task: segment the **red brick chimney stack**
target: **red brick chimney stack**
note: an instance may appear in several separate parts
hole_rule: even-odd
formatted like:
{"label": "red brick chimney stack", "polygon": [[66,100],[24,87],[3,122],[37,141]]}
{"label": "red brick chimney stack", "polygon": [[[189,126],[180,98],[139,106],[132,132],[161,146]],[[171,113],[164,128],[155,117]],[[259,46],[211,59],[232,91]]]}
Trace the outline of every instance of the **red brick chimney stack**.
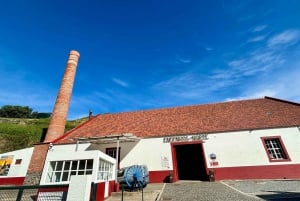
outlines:
{"label": "red brick chimney stack", "polygon": [[46,136],[44,142],[50,142],[64,134],[65,130],[65,126],[72,93],[73,86],[76,72],[76,70],[80,54],[77,51],[71,50],[67,62],[65,71],[64,76],[62,80],[61,86],[58,93],[54,108],[53,110],[51,119]]}

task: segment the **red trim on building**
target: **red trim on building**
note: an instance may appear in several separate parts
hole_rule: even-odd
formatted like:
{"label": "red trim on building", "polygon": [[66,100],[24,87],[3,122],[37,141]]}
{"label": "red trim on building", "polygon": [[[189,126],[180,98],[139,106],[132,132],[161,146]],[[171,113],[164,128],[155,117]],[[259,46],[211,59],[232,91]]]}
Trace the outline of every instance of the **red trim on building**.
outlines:
{"label": "red trim on building", "polygon": [[0,185],[23,185],[23,183],[25,179],[25,177],[8,177],[4,176],[0,178]]}
{"label": "red trim on building", "polygon": [[105,182],[100,182],[102,183],[97,183],[97,192],[95,201],[104,201],[105,189]]}
{"label": "red trim on building", "polygon": [[299,179],[300,177],[300,164],[288,164],[284,165],[277,165],[255,166],[248,166],[232,167],[212,168],[214,169],[215,177],[216,180],[225,180],[246,179]]}
{"label": "red trim on building", "polygon": [[[300,164],[287,164],[285,165],[277,165],[255,166],[251,166],[229,167],[224,167],[208,168],[214,170],[215,178],[217,180],[232,180],[255,179],[300,179]],[[168,171],[162,170],[164,171],[149,171],[150,183],[157,183],[168,182],[168,178],[169,174],[173,172],[172,170]],[[174,182],[178,180],[174,180]]]}
{"label": "red trim on building", "polygon": [[112,192],[116,191],[115,190],[115,181],[113,180],[111,181],[109,181],[109,187],[108,192],[108,196],[111,196]]}
{"label": "red trim on building", "polygon": [[149,171],[149,183],[167,183],[169,181],[169,177],[170,173],[174,173],[173,172],[172,170],[168,171],[170,170],[165,170],[161,171]]}
{"label": "red trim on building", "polygon": [[68,187],[57,187],[53,188],[42,188],[37,191],[39,192],[68,192]]}

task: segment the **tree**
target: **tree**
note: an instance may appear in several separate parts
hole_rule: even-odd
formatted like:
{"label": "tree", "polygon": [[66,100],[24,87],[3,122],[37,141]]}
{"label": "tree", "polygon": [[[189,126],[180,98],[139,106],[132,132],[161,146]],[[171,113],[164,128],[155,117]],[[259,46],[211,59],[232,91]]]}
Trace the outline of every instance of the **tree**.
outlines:
{"label": "tree", "polygon": [[52,113],[45,113],[33,112],[32,114],[32,118],[38,118],[36,119],[45,118],[50,118]]}
{"label": "tree", "polygon": [[32,116],[32,111],[33,111],[30,107],[26,106],[18,106],[6,105],[2,107],[1,106],[0,113],[0,117],[13,118],[31,118]]}

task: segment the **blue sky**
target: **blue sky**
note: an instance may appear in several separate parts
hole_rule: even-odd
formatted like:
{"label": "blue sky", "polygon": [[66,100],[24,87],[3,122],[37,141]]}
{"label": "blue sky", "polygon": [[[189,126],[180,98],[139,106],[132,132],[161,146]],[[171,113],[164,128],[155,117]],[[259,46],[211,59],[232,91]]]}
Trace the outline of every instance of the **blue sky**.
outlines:
{"label": "blue sky", "polygon": [[40,0],[18,1],[1,1],[0,16],[0,105],[15,105],[28,106],[39,112],[52,112],[53,107],[65,68],[66,60],[70,50],[77,50],[81,55],[78,66],[68,118],[72,119],[87,116],[90,109],[94,114],[109,113],[198,104],[202,104],[270,96],[300,103],[300,11],[300,0],[278,0],[240,1],[214,0],[210,1],[190,0],[179,1],[143,0],[87,0],[54,0],[48,1]]}

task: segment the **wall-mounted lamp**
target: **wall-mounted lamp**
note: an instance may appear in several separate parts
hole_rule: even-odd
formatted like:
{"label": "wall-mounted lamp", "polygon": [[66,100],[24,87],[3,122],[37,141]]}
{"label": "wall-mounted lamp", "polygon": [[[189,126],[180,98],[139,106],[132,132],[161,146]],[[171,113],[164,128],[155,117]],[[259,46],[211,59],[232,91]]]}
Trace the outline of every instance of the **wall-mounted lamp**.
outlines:
{"label": "wall-mounted lamp", "polygon": [[214,153],[212,153],[208,156],[210,156],[210,159],[215,160],[216,158],[216,154]]}

